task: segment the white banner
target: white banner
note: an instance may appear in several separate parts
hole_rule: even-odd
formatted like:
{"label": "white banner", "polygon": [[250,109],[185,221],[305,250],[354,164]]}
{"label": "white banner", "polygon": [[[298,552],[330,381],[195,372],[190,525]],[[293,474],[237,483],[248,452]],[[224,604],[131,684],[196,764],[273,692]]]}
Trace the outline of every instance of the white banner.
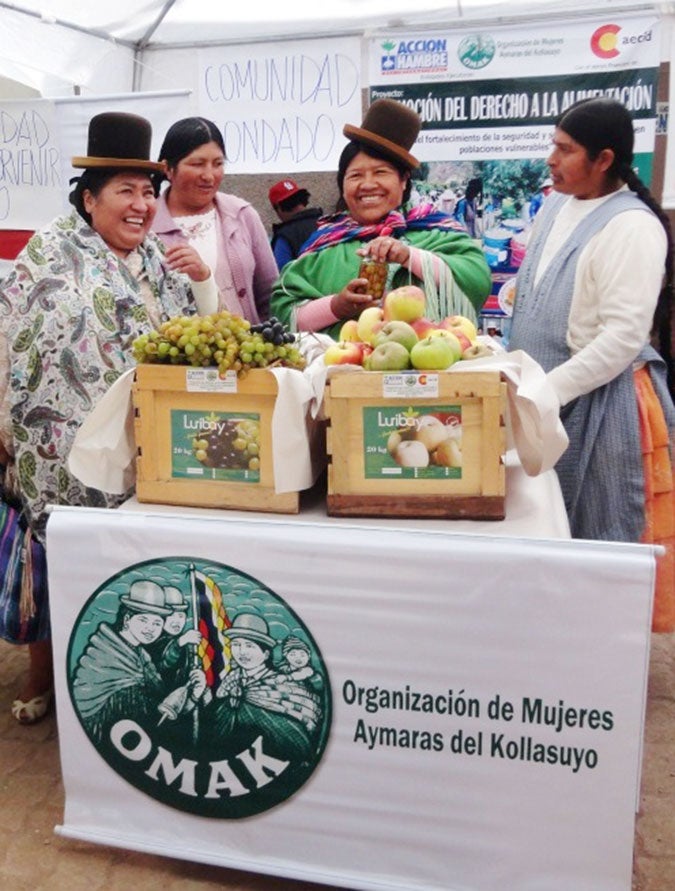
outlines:
{"label": "white banner", "polygon": [[218,518],[57,508],[48,522],[49,575],[62,766],[66,797],[62,834],[91,841],[265,873],[379,891],[526,891],[629,891],[648,657],[654,554],[649,546],[501,538],[429,532],[412,520],[392,528],[255,516]]}
{"label": "white banner", "polygon": [[33,230],[48,224],[56,217],[71,210],[68,197],[71,190],[70,179],[81,174],[71,166],[72,156],[86,156],[89,120],[98,113],[115,111],[139,114],[150,120],[153,128],[151,159],[157,158],[166,130],[175,121],[190,114],[189,91],[182,90],[161,93],[133,94],[110,96],[60,98],[53,100],[9,100],[0,102],[0,229],[20,229]]}
{"label": "white banner", "polygon": [[345,123],[359,124],[362,118],[361,99],[361,45],[358,37],[293,41],[202,48],[198,51],[200,88],[199,95],[200,113],[217,123],[224,135],[228,173],[280,173],[296,171],[334,171],[346,142],[342,132]]}

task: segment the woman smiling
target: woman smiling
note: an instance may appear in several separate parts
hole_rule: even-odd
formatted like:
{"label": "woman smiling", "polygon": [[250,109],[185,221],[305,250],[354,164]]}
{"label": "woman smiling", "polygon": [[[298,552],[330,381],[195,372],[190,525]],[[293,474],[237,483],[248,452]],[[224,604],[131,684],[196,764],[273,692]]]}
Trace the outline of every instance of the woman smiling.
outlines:
{"label": "woman smiling", "polygon": [[368,281],[358,276],[360,263],[366,257],[389,264],[386,291],[410,283],[423,286],[427,297],[427,316],[437,321],[448,315],[460,314],[475,319],[491,289],[491,276],[480,246],[454,218],[439,212],[430,204],[409,208],[411,173],[419,163],[409,151],[417,137],[421,121],[415,112],[395,100],[376,100],[370,107],[360,128],[347,124],[343,132],[350,140],[339,159],[337,184],[347,210],[321,219],[316,231],[305,244],[298,259],[284,267],[272,293],[271,311],[294,330],[323,331],[337,337],[344,319],[357,317],[362,310],[379,302],[368,290]]}

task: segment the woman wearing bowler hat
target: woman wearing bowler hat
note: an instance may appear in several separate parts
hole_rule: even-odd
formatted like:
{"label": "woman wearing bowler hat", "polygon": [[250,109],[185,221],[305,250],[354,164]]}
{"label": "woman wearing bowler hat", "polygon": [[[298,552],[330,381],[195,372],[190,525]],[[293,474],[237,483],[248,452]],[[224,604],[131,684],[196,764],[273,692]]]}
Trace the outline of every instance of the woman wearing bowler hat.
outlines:
{"label": "woman wearing bowler hat", "polygon": [[285,266],[272,292],[271,312],[295,330],[322,331],[337,337],[344,320],[358,317],[362,310],[378,303],[367,291],[368,282],[357,274],[365,256],[389,263],[386,291],[410,283],[422,286],[427,296],[427,316],[438,321],[448,315],[460,314],[475,319],[490,291],[491,278],[482,250],[457,221],[428,204],[410,208],[411,172],[420,164],[410,152],[420,129],[420,117],[404,104],[388,99],[373,101],[360,127],[346,125],[343,132],[350,140],[339,159],[337,184],[347,210],[321,219],[314,235],[306,242],[298,259]]}
{"label": "woman wearing bowler hat", "polygon": [[151,176],[164,168],[150,159],[151,125],[145,118],[125,113],[102,113],[90,120],[87,156],[73,158],[73,166],[83,171],[69,196],[75,210],[35,233],[19,256],[0,293],[0,481],[2,485],[0,507],[0,638],[29,645],[30,673],[11,710],[20,723],[32,723],[46,714],[52,695],[52,666],[44,548],[48,504],[112,507],[124,499],[88,488],[70,475],[66,463],[75,434],[96,401],[132,363],[132,340],[172,316],[215,311],[217,292],[208,268],[191,248],[167,252],[149,231],[157,202]]}

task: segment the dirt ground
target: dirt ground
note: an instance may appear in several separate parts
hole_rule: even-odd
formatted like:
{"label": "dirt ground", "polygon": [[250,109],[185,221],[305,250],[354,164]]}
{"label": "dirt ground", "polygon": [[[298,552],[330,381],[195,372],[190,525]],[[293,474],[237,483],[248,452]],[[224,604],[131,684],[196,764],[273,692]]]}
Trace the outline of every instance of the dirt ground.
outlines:
{"label": "dirt ground", "polygon": [[[207,891],[214,888],[235,891],[323,891],[328,886],[258,875],[74,841],[54,835],[54,826],[62,822],[64,793],[60,773],[56,720],[54,714],[32,727],[20,727],[10,715],[10,706],[26,664],[25,650],[0,642],[0,839],[0,888],[10,891],[156,891]],[[675,888],[675,635],[653,635],[652,643],[645,738],[641,807],[637,820],[632,891],[668,891]]]}

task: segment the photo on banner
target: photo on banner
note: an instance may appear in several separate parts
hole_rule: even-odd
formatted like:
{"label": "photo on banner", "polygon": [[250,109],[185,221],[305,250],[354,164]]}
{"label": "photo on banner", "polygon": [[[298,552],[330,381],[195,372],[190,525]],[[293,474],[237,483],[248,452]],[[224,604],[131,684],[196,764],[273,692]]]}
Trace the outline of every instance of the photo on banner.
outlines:
{"label": "photo on banner", "polygon": [[517,274],[533,220],[551,186],[546,163],[555,119],[577,100],[604,95],[622,101],[633,115],[635,131],[635,168],[646,184],[651,181],[657,118],[657,92],[660,55],[660,30],[657,16],[621,16],[556,23],[498,26],[461,31],[380,34],[369,42],[369,99],[392,98],[409,105],[422,117],[422,129],[412,150],[422,163],[414,175],[412,202],[432,202],[437,208],[454,215],[482,245],[493,276],[493,290],[483,310],[482,322],[488,333],[507,339]]}

